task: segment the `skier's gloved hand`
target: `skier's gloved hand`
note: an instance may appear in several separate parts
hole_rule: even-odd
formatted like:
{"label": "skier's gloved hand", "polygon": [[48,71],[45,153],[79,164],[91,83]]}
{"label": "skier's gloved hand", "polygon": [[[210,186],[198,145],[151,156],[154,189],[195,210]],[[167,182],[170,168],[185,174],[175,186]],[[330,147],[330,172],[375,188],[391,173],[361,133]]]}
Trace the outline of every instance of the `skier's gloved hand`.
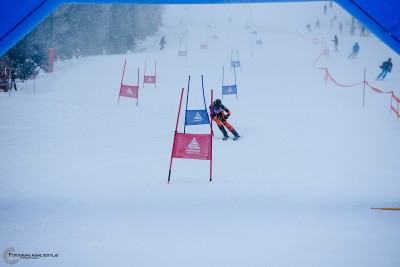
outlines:
{"label": "skier's gloved hand", "polygon": [[226,114],[228,115],[225,115],[225,119],[227,120],[229,118],[230,114]]}

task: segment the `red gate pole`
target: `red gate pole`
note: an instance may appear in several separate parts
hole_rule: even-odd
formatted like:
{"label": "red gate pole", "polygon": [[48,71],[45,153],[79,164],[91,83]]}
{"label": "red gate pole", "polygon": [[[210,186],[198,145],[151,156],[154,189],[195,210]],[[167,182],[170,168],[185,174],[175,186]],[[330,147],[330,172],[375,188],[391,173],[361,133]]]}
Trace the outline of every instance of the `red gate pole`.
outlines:
{"label": "red gate pole", "polygon": [[137,93],[137,99],[136,106],[138,106],[139,91],[139,85],[140,87],[139,82],[140,84],[139,79],[140,81],[139,74],[139,67],[138,70],[138,75],[137,90],[138,90]]}
{"label": "red gate pole", "polygon": [[119,94],[118,103],[119,104],[121,89],[123,84],[124,74],[126,65],[126,61],[125,59],[124,65],[122,77],[121,82]]}
{"label": "red gate pole", "polygon": [[170,179],[171,173],[172,168],[173,154],[177,132],[179,120],[181,107],[183,95],[184,93],[184,88],[182,88],[181,94],[179,107],[178,112],[177,120],[176,125],[174,136],[173,145],[171,155],[169,171],[168,178],[168,184],[170,183]]}
{"label": "red gate pole", "polygon": [[[144,74],[144,78],[146,76],[146,72],[147,58],[145,61]],[[143,81],[143,87],[141,88],[144,88],[145,78]]]}
{"label": "red gate pole", "polygon": [[[212,180],[212,140],[213,138],[212,134],[213,136],[212,125],[212,121],[210,122],[211,123],[210,132],[210,147],[211,145],[210,152],[210,183]],[[213,89],[211,89],[211,103],[213,103]],[[212,117],[211,119],[212,120]]]}

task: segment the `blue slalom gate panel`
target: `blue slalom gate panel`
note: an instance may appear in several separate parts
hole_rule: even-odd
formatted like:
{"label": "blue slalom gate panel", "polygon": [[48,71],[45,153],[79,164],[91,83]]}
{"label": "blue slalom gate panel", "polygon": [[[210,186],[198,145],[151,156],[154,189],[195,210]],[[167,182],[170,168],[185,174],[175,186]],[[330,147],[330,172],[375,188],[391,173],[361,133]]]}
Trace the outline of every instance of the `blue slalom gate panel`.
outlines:
{"label": "blue slalom gate panel", "polygon": [[195,125],[210,124],[209,115],[207,111],[208,110],[186,110],[185,123],[185,125]]}
{"label": "blue slalom gate panel", "polygon": [[240,67],[240,61],[231,61],[231,67]]}
{"label": "blue slalom gate panel", "polygon": [[222,95],[236,94],[237,96],[237,86],[235,85],[229,85],[227,86],[222,86]]}

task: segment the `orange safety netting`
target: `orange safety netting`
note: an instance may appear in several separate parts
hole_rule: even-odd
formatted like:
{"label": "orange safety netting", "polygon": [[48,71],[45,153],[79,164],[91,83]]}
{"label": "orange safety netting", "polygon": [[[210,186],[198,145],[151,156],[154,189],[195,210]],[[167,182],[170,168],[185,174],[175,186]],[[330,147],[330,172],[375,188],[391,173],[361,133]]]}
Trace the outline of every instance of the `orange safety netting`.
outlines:
{"label": "orange safety netting", "polygon": [[337,85],[341,87],[351,87],[359,85],[364,83],[364,81],[359,83],[355,84],[346,85],[338,83],[332,76],[329,72],[327,68],[319,68],[317,69],[324,70],[325,72],[325,82],[329,81],[328,80],[328,78]]}
{"label": "orange safety netting", "polygon": [[381,93],[388,93],[392,94],[394,92],[392,91],[385,92],[377,88],[372,86],[366,81],[365,80],[365,84],[370,88],[376,92]]}
{"label": "orange safety netting", "polygon": [[400,103],[400,98],[399,97],[395,97],[397,96],[393,93],[395,92],[392,92],[392,98],[398,103]]}
{"label": "orange safety netting", "polygon": [[315,64],[318,62],[321,57],[325,55],[325,56],[329,57],[329,51],[330,50],[326,49],[314,60],[312,67],[313,65],[313,68],[315,68]]}
{"label": "orange safety netting", "polygon": [[392,106],[391,105],[391,110],[396,114],[399,119],[400,117],[400,113],[397,109]]}
{"label": "orange safety netting", "polygon": [[332,82],[341,87],[350,87],[357,86],[363,84],[367,85],[369,88],[378,93],[385,94],[391,94],[391,98],[395,100],[398,104],[396,109],[391,103],[391,111],[392,111],[396,114],[399,119],[400,117],[400,111],[399,106],[400,102],[400,98],[395,95],[393,91],[386,91],[388,92],[383,91],[376,87],[372,86],[365,80],[359,83],[347,85],[341,84],[336,81],[329,72],[328,68],[324,68],[322,67],[316,68],[315,66],[316,64],[322,56],[326,55],[327,56],[329,55],[329,51],[330,50],[326,49],[315,59],[312,66],[317,69],[325,72],[325,82],[326,84],[329,78]]}

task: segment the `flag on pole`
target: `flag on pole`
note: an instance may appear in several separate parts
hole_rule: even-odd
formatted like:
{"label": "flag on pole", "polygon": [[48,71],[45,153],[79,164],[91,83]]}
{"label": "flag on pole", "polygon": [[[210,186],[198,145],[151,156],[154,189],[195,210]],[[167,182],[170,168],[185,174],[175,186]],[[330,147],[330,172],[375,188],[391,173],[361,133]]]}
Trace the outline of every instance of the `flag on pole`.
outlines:
{"label": "flag on pole", "polygon": [[237,94],[237,86],[235,85],[230,85],[226,86],[222,86],[222,95]]}
{"label": "flag on pole", "polygon": [[186,110],[185,121],[185,125],[197,125],[208,124],[210,123],[209,118],[209,116],[207,110]]}
{"label": "flag on pole", "polygon": [[134,98],[138,98],[138,86],[122,85],[121,86],[120,93],[119,95],[121,96]]}
{"label": "flag on pole", "polygon": [[211,142],[212,134],[196,134],[180,133],[176,132],[175,135],[172,156],[174,158],[194,159],[205,160],[211,160]]}

